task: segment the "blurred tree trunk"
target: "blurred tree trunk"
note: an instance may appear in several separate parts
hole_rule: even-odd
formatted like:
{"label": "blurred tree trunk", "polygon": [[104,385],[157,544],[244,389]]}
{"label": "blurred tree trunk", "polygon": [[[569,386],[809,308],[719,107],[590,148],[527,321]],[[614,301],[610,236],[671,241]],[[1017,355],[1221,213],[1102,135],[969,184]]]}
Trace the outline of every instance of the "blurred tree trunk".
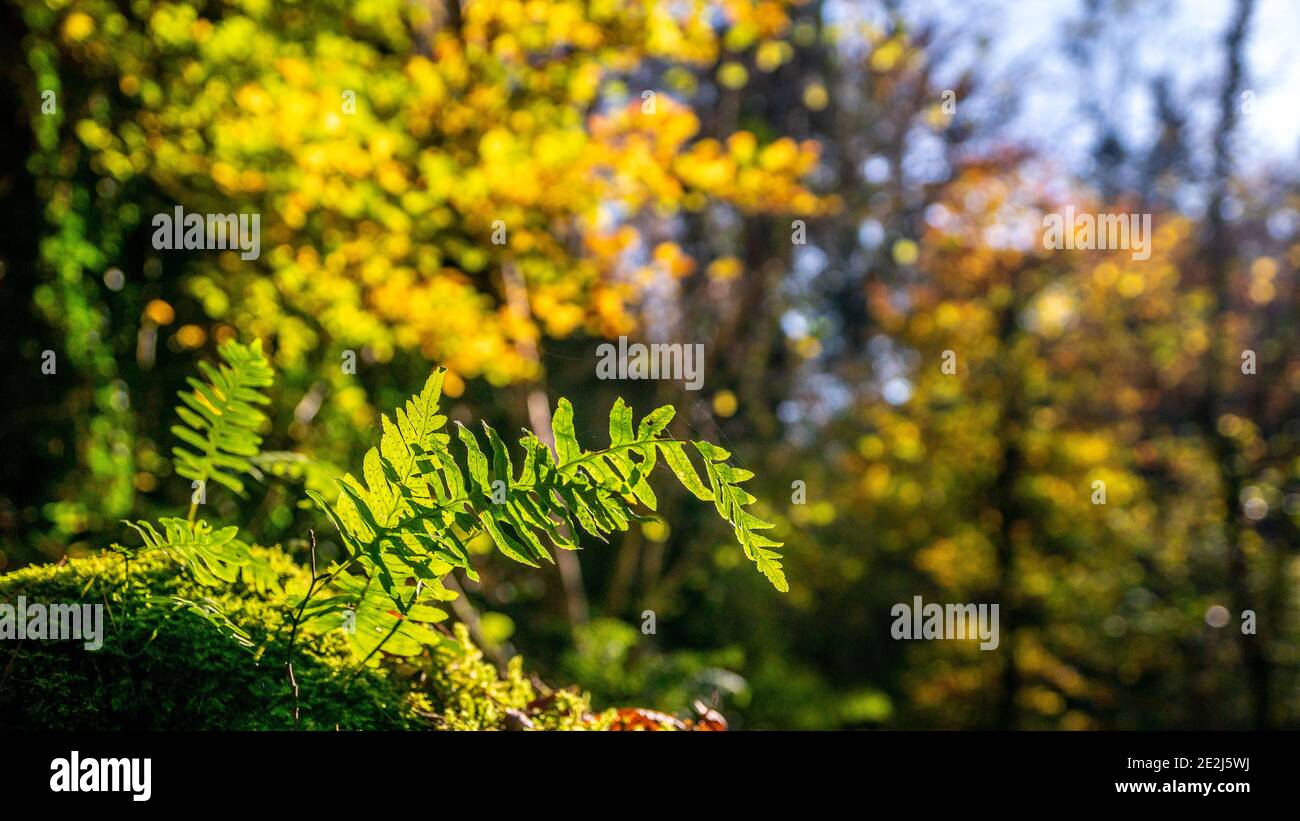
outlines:
{"label": "blurred tree trunk", "polygon": [[[1215,298],[1215,312],[1211,319],[1212,341],[1206,353],[1205,387],[1198,405],[1197,423],[1219,470],[1224,510],[1224,535],[1228,552],[1227,580],[1234,617],[1240,618],[1242,612],[1252,608],[1249,564],[1241,543],[1244,532],[1240,498],[1243,487],[1242,456],[1234,439],[1221,430],[1218,421],[1228,397],[1227,374],[1238,360],[1226,345],[1231,333],[1232,296],[1230,274],[1235,250],[1223,212],[1233,171],[1231,143],[1239,121],[1239,94],[1243,80],[1246,37],[1254,0],[1238,0],[1224,43],[1226,64],[1219,100],[1219,119],[1213,141],[1213,176],[1208,204],[1204,258],[1211,291]],[[1272,666],[1263,649],[1260,635],[1239,634],[1239,644],[1248,679],[1253,723],[1257,730],[1272,726],[1271,684]]]}
{"label": "blurred tree trunk", "polygon": [[993,600],[1000,608],[1000,650],[1004,658],[999,700],[994,717],[997,729],[1015,729],[1018,724],[1018,701],[1021,685],[1013,631],[1020,618],[1016,560],[1016,530],[1024,515],[1018,500],[1018,487],[1025,464],[1020,446],[1026,415],[1023,398],[1022,363],[1016,362],[1015,341],[1018,318],[1025,307],[1016,286],[1017,275],[1013,272],[1010,291],[1013,295],[998,315],[998,366],[1000,370],[996,384],[1000,394],[1000,427],[1002,447],[1001,465],[988,493],[989,503],[997,518],[995,544],[998,578]]}
{"label": "blurred tree trunk", "polygon": [[[571,626],[583,624],[588,620],[588,602],[583,583],[582,569],[574,551],[556,549],[555,558],[561,581],[566,616]],[[543,374],[525,386],[529,426],[536,436],[554,452],[555,445],[551,422],[551,414]],[[532,317],[525,282],[515,267],[508,263],[501,269],[507,304],[517,316],[527,319]],[[539,354],[536,344],[530,339],[518,339],[515,345],[517,352],[530,361],[539,362]]]}

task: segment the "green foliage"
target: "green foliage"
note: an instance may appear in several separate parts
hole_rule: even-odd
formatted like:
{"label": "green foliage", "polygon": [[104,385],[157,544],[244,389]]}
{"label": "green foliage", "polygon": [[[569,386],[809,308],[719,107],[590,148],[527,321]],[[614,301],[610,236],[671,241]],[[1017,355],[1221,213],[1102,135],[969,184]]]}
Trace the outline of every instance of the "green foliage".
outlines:
{"label": "green foliage", "polygon": [[[538,689],[524,672],[519,658],[500,676],[469,641],[462,627],[436,654],[419,659],[415,668],[381,667],[357,671],[357,655],[338,632],[308,637],[295,656],[295,676],[300,690],[298,723],[293,722],[294,700],[281,664],[290,625],[281,595],[240,582],[215,590],[177,573],[161,551],[130,560],[108,552],[59,565],[31,566],[0,577],[0,599],[106,605],[102,648],[87,652],[80,642],[28,640],[6,654],[0,673],[0,730],[353,729],[507,729],[512,711],[539,729],[600,729],[609,717],[592,713],[586,697],[576,692]],[[302,590],[309,584],[308,573],[280,551],[251,546],[250,552],[274,572],[279,588]],[[242,635],[241,643],[216,638],[218,632]]]}
{"label": "green foliage", "polygon": [[725,464],[730,453],[707,442],[691,442],[703,457],[709,488],[701,482],[680,441],[661,437],[675,410],[665,405],[645,417],[634,435],[631,410],[620,398],[610,413],[610,448],[598,451],[583,451],[574,434],[572,405],[561,398],[552,421],[558,457],[531,431],[520,439],[525,459],[516,477],[509,451],[493,427],[483,424],[491,460],[472,431],[458,423],[457,435],[464,449],[467,471],[463,471],[449,449],[450,436],[438,432],[447,420],[436,412],[444,372],[440,369],[430,377],[423,391],[396,412],[396,424],[384,417],[382,444],[366,453],[363,483],[349,475],[338,481],[343,494],[336,506],[310,494],[337,525],[346,544],[361,560],[372,562],[390,590],[392,563],[404,564],[414,577],[431,578],[428,573],[451,566],[460,567],[475,579],[465,544],[477,531],[487,532],[503,555],[532,567],[553,560],[543,538],[555,549],[577,549],[576,534],[581,530],[603,541],[609,533],[626,530],[637,503],[654,512],[658,501],[647,480],[660,454],[683,485],[701,500],[713,501],[720,515],[732,525],[746,554],[780,591],[787,589],[775,543],[756,532],[773,526],[744,509],[756,499],[738,486],[754,474]]}
{"label": "green foliage", "polygon": [[143,550],[161,550],[185,566],[199,583],[208,586],[236,582],[242,569],[251,583],[273,586],[275,582],[274,576],[268,574],[264,563],[256,561],[248,545],[237,539],[238,528],[233,526],[214,530],[204,521],[191,522],[181,518],[164,518],[159,521],[163,528],[162,534],[148,521],[127,522],[141,537],[144,543]]}
{"label": "green foliage", "polygon": [[635,626],[616,619],[598,618],[576,628],[572,644],[565,649],[559,661],[559,669],[567,679],[581,682],[596,704],[606,706],[635,704],[678,715],[689,714],[695,702],[713,703],[716,698],[718,707],[725,715],[748,705],[752,694],[748,682],[735,671],[744,667],[744,653],[736,646],[704,651],[687,649],[663,650]]}
{"label": "green foliage", "polygon": [[[431,628],[448,617],[436,604],[456,597],[441,581],[456,567],[477,581],[466,544],[485,531],[503,554],[530,567],[553,559],[547,547],[576,550],[579,529],[601,540],[638,517],[636,505],[654,511],[659,503],[647,480],[660,455],[688,491],[710,502],[733,527],[744,550],[778,589],[786,590],[776,545],[756,532],[772,526],[743,509],[755,499],[738,486],[753,474],[726,465],[727,452],[705,442],[692,443],[704,460],[707,487],[696,472],[682,443],[662,436],[675,411],[665,406],[644,417],[634,434],[632,410],[620,398],[610,412],[610,447],[600,451],[583,451],[574,433],[572,405],[561,398],[552,422],[558,457],[532,432],[523,432],[524,461],[517,475],[509,451],[494,429],[484,424],[488,451],[468,428],[457,426],[466,469],[454,458],[439,405],[445,370],[433,371],[421,392],[383,420],[381,442],[364,456],[362,481],[348,474],[336,481],[342,493],[333,505],[309,487],[306,492],[336,525],[350,555],[286,596],[291,636],[300,628],[316,635],[343,636],[362,667],[380,667],[388,656],[412,659],[435,647],[441,658],[466,652],[463,644]],[[253,474],[264,459],[256,429],[264,418],[252,405],[267,402],[257,388],[271,384],[274,377],[257,341],[248,347],[229,341],[219,350],[227,366],[201,366],[210,382],[189,381],[195,392],[183,394],[176,434],[202,453],[176,449],[186,477],[201,481],[212,478],[240,493],[243,485],[231,471]],[[283,590],[275,573],[231,526],[215,529],[194,517],[190,517],[128,523],[141,537],[144,546],[134,553],[165,553],[179,562],[203,589],[241,584],[259,592]],[[252,649],[257,641],[226,611],[220,597],[177,594],[171,606],[203,621],[237,647]],[[296,662],[292,637],[284,656]],[[124,556],[134,552],[114,544]]]}
{"label": "green foliage", "polygon": [[[242,495],[245,486],[236,473],[257,474],[253,462],[260,457],[261,436],[256,432],[266,416],[254,406],[267,404],[270,400],[257,389],[273,385],[274,374],[258,339],[246,346],[230,339],[217,349],[226,364],[215,367],[200,360],[199,369],[210,380],[205,384],[191,377],[187,379],[194,391],[178,393],[183,403],[174,409],[183,424],[173,425],[172,433],[199,452],[174,447],[176,473],[199,483],[203,489],[210,478]],[[238,527],[230,526],[215,530],[204,521],[194,519],[197,503],[191,505],[189,519],[160,518],[161,531],[148,521],[125,522],[142,537],[144,551],[162,551],[183,565],[200,585],[212,587],[241,578],[257,588],[279,590],[275,574],[238,537]],[[210,598],[204,604],[178,601],[217,625],[228,625],[229,619]],[[237,630],[223,630],[242,644],[245,638]],[[134,551],[113,544],[114,551],[128,554]]]}
{"label": "green foliage", "polygon": [[[384,416],[381,443],[365,455],[362,481],[349,474],[338,480],[341,496],[333,505],[312,490],[307,493],[334,522],[349,552],[349,562],[330,571],[335,580],[326,600],[305,606],[313,622],[325,617],[332,625],[345,610],[366,615],[366,630],[353,633],[360,647],[377,648],[372,641],[404,632],[408,642],[394,653],[415,653],[420,637],[433,635],[396,623],[439,620],[441,613],[427,603],[454,597],[439,581],[456,566],[478,579],[469,559],[467,541],[484,531],[504,556],[532,567],[554,560],[548,548],[575,550],[580,530],[603,541],[609,533],[626,530],[639,505],[653,512],[659,503],[647,480],[660,455],[685,488],[702,500],[713,501],[720,515],[730,523],[746,554],[779,591],[788,589],[774,541],[757,532],[772,526],[744,509],[756,499],[738,486],[754,474],[725,464],[729,452],[705,442],[691,442],[703,458],[708,487],[699,479],[682,442],[662,437],[675,412],[669,405],[648,414],[633,433],[631,409],[619,398],[610,413],[610,447],[597,451],[584,451],[575,437],[572,404],[561,398],[552,419],[556,454],[529,430],[520,440],[525,459],[516,474],[510,452],[494,428],[484,423],[487,451],[472,430],[457,424],[457,435],[464,453],[464,471],[450,449],[450,435],[441,432],[447,421],[437,407],[445,371],[437,369],[420,392],[395,412],[395,422]],[[375,578],[399,613],[393,614],[388,602],[369,602]],[[341,581],[343,567],[355,562],[366,582]]]}
{"label": "green foliage", "polygon": [[260,339],[246,346],[231,339],[217,349],[227,364],[214,367],[200,360],[199,368],[209,381],[205,384],[191,377],[186,380],[194,391],[178,393],[183,404],[174,409],[184,424],[174,425],[171,432],[198,452],[177,445],[173,450],[176,474],[205,484],[210,478],[240,494],[244,492],[244,484],[237,474],[255,472],[250,460],[258,455],[262,439],[257,430],[267,419],[255,406],[269,404],[269,399],[257,389],[273,385],[274,377],[270,364],[263,354]]}

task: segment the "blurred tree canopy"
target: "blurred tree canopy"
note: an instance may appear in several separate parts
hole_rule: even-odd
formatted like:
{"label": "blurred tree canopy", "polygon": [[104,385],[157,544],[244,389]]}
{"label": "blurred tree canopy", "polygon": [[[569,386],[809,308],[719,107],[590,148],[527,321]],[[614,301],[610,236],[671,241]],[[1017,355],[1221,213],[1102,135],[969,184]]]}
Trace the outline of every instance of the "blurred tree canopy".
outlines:
{"label": "blurred tree canopy", "polygon": [[[459,396],[466,378],[482,376],[495,387],[538,376],[541,364],[527,353],[541,335],[624,334],[635,326],[628,307],[658,270],[682,277],[694,264],[675,243],[642,236],[637,223],[725,201],[745,213],[812,213],[822,206],[800,181],[816,161],[815,147],[784,138],[763,141],[743,130],[703,138],[697,114],[671,97],[671,86],[692,83],[692,69],[716,63],[721,48],[744,52],[769,46],[788,26],[784,3],[730,3],[722,31],[705,21],[712,12],[701,2],[685,16],[669,15],[656,3],[473,3],[437,8],[397,2],[284,5],[265,3],[142,3],[125,10],[105,3],[26,4],[24,50],[33,76],[22,90],[37,144],[29,164],[48,224],[59,226],[40,245],[42,263],[58,275],[35,290],[35,303],[61,334],[70,361],[105,386],[121,375],[116,358],[134,355],[139,370],[152,370],[160,342],[188,351],[237,335],[265,338],[308,396],[294,420],[312,419],[328,391],[327,416],[354,427],[375,423],[374,405],[340,366],[345,350],[369,365],[430,358],[450,368],[447,392]],[[150,252],[148,218],[175,203],[198,213],[261,213],[263,256],[249,265],[235,253],[178,257]],[[153,453],[151,444],[135,442],[119,391],[95,397],[96,413],[115,422],[84,437],[80,460],[102,484],[69,517],[119,516],[130,505],[132,463]],[[524,303],[506,298],[513,279],[527,291]],[[55,92],[55,112],[42,112],[40,91]],[[114,264],[122,282],[100,281]]]}

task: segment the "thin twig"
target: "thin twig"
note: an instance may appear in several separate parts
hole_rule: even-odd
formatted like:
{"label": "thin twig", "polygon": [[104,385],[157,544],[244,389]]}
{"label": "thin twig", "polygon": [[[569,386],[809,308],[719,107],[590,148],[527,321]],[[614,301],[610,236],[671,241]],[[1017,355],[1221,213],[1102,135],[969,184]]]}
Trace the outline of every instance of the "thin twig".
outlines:
{"label": "thin twig", "polygon": [[[299,687],[293,670],[292,655],[300,622],[306,607],[315,591],[320,580],[317,574],[316,551],[317,544],[313,529],[309,529],[311,581],[307,592],[299,606],[291,625],[291,631],[286,652],[286,668],[294,699],[294,723],[297,727],[300,712]],[[328,576],[321,585],[326,584],[345,567],[346,562]]]}
{"label": "thin twig", "polygon": [[417,581],[414,593],[409,603],[402,607],[399,599],[396,601],[400,609],[393,626],[385,636],[365,657],[351,675],[345,684],[345,688],[350,687],[353,682],[364,670],[369,661],[392,637],[400,629],[408,611],[417,601],[423,586],[423,581]]}

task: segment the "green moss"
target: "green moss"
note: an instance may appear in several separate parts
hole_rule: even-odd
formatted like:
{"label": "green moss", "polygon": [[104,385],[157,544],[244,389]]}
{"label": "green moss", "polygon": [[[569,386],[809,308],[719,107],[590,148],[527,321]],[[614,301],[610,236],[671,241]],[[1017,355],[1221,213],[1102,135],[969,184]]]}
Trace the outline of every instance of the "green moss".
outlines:
{"label": "green moss", "polygon": [[[4,647],[6,679],[0,691],[0,724],[17,729],[275,729],[293,728],[293,699],[283,665],[285,648],[284,609],[277,595],[249,590],[240,585],[209,589],[185,578],[179,566],[158,551],[131,560],[129,585],[122,556],[108,555],[72,560],[61,566],[29,567],[0,578],[0,600],[12,601],[22,594],[28,601],[105,603],[103,648],[87,651],[79,641],[28,641]],[[416,721],[403,693],[386,671],[367,671],[345,688],[352,655],[340,639],[323,638],[303,643],[294,665],[300,691],[300,728],[388,729],[411,726]],[[245,648],[193,611],[175,605],[172,595],[196,601],[210,597],[253,640],[253,648]],[[281,552],[263,551],[283,585],[301,575],[301,571]]]}
{"label": "green moss", "polygon": [[494,729],[546,729],[551,730],[606,729],[613,718],[613,712],[592,714],[588,697],[569,690],[546,690],[541,693],[523,673],[523,657],[516,656],[510,661],[503,677],[498,675],[496,668],[484,660],[482,652],[471,643],[463,625],[457,625],[456,636],[461,649],[460,655],[440,648],[428,666],[426,686],[433,702],[442,706],[440,712],[429,717],[438,727],[455,730]]}
{"label": "green moss", "polygon": [[[525,676],[517,658],[503,678],[458,629],[459,653],[447,649],[354,674],[358,660],[341,634],[299,636],[293,669],[299,686],[299,722],[293,720],[294,700],[284,667],[288,609],[280,594],[236,584],[221,588],[201,587],[161,552],[132,558],[128,568],[121,556],[110,554],[71,560],[60,566],[28,567],[0,577],[0,601],[13,602],[21,595],[30,602],[105,604],[103,648],[88,652],[79,641],[7,641],[0,645],[0,729],[227,729],[404,729],[408,728],[503,729],[530,726],[540,729],[601,728],[609,717],[591,715],[586,697],[567,691],[540,691]],[[193,601],[212,599],[253,644],[247,648],[194,610],[175,604],[174,596]],[[254,548],[272,567],[283,588],[306,586],[306,572],[280,551]]]}

